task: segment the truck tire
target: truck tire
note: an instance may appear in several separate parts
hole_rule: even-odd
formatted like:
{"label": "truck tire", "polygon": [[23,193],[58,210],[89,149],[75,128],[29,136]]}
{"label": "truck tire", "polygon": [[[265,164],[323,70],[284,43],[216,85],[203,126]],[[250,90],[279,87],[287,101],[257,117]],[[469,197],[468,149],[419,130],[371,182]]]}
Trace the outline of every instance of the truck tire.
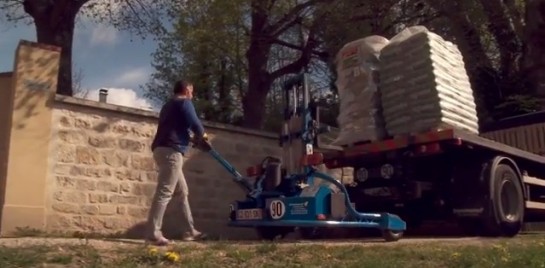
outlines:
{"label": "truck tire", "polygon": [[496,236],[503,236],[512,237],[518,234],[522,230],[524,215],[524,197],[519,176],[509,164],[500,163],[494,167],[493,165],[489,176],[490,190],[489,195],[488,212],[484,223],[485,235]]}

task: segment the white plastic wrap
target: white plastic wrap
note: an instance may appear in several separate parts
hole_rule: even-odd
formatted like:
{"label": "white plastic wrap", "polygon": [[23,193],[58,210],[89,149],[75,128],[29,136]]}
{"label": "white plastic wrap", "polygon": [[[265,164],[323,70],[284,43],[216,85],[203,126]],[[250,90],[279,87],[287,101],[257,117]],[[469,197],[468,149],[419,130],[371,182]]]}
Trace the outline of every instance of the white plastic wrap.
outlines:
{"label": "white plastic wrap", "polygon": [[430,32],[424,26],[415,26],[406,29],[390,40],[389,44],[381,50],[380,63],[380,79],[379,86],[381,93],[381,101],[386,130],[392,136],[423,132],[435,129],[448,128],[463,129],[473,133],[478,133],[478,121],[475,102],[473,93],[460,51],[455,45]]}
{"label": "white plastic wrap", "polygon": [[336,68],[338,76],[336,82],[340,100],[339,114],[337,120],[340,130],[338,137],[333,143],[335,145],[347,145],[365,141],[370,141],[382,139],[385,134],[384,125],[384,121],[381,114],[380,100],[375,79],[378,66],[378,61],[381,49],[388,44],[388,40],[383,37],[375,35],[353,41],[345,45],[338,53],[336,57]]}

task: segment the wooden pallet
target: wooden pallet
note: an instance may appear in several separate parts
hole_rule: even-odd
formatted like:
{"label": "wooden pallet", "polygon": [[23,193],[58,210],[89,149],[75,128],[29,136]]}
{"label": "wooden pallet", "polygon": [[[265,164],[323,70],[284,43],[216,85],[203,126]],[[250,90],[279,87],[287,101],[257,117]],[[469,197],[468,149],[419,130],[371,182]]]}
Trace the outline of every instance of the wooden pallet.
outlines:
{"label": "wooden pallet", "polygon": [[451,128],[439,127],[437,128],[431,128],[424,131],[416,132],[413,131],[405,134],[401,134],[395,135],[392,137],[395,139],[405,138],[418,135],[425,133],[434,133],[444,131],[449,129]]}
{"label": "wooden pallet", "polygon": [[368,144],[372,142],[371,140],[364,140],[366,141],[362,141],[354,143],[347,144],[341,145],[340,146],[345,149],[347,148],[351,148],[361,145]]}

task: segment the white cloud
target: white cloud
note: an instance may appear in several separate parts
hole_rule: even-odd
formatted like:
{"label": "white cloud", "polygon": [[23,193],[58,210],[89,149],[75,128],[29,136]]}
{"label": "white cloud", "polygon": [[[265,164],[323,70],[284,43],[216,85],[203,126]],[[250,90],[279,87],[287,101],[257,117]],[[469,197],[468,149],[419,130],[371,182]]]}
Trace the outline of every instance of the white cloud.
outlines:
{"label": "white cloud", "polygon": [[[107,103],[140,109],[149,110],[155,110],[155,108],[148,100],[144,98],[139,96],[134,90],[125,88],[105,88],[108,90]],[[99,89],[95,89],[88,92],[86,99],[97,101],[99,100]]]}
{"label": "white cloud", "polygon": [[112,45],[116,43],[119,39],[118,35],[118,31],[114,28],[110,26],[102,25],[96,25],[92,30],[90,35],[90,44],[93,45]]}
{"label": "white cloud", "polygon": [[129,69],[127,70],[118,74],[114,80],[111,82],[116,85],[137,84],[139,84],[144,82],[148,79],[149,73],[149,72],[148,68],[142,67],[137,67],[139,68]]}

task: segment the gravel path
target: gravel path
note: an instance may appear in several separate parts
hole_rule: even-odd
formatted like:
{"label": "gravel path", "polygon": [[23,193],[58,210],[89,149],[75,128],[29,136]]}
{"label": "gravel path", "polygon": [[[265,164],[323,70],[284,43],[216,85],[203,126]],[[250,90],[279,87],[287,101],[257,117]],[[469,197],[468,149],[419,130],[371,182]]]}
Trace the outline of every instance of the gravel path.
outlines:
{"label": "gravel path", "polygon": [[[499,239],[473,237],[447,238],[414,238],[408,237],[395,242],[386,243],[381,239],[371,238],[344,240],[294,240],[280,241],[277,245],[281,246],[300,245],[313,245],[344,246],[356,245],[365,246],[372,246],[383,245],[387,246],[404,245],[414,245],[430,243],[441,243],[441,245],[482,245],[499,241]],[[82,245],[89,245],[100,250],[106,250],[116,248],[135,248],[144,246],[143,240],[113,239],[91,239],[61,238],[0,238],[0,246],[13,247],[21,247],[34,245],[53,246]],[[261,243],[260,241],[228,241],[228,244],[240,246],[254,246]],[[218,241],[202,242],[185,242],[179,241],[178,245],[205,246],[208,244],[214,244]]]}

